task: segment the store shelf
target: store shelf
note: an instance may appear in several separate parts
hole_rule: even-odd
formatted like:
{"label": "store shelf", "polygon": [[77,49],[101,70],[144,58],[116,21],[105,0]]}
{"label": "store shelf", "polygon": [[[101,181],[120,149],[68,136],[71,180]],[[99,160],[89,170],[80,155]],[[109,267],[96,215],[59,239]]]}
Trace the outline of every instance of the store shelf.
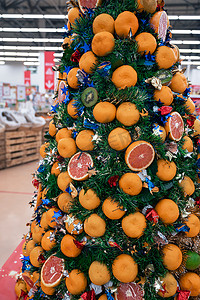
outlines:
{"label": "store shelf", "polygon": [[6,166],[6,161],[5,146],[5,132],[0,132],[0,169],[4,169]]}

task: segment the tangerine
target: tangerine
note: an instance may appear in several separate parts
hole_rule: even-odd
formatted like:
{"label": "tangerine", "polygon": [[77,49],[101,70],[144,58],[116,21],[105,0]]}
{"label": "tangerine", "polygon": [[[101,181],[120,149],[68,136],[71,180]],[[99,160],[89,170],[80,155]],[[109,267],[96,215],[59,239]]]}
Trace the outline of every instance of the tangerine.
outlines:
{"label": "tangerine", "polygon": [[94,144],[93,140],[94,132],[91,130],[83,130],[79,132],[76,138],[76,144],[79,149],[83,151],[92,151],[94,148]]}
{"label": "tangerine", "polygon": [[86,73],[91,74],[94,72],[94,67],[98,64],[98,60],[96,56],[94,55],[92,51],[89,51],[85,53],[81,56],[79,63],[79,68],[85,71]]}
{"label": "tangerine", "polygon": [[58,208],[54,207],[50,208],[47,212],[46,216],[46,220],[48,224],[51,228],[55,228],[57,224],[56,220],[62,219],[61,218],[61,217],[60,215],[57,219],[55,216],[56,213],[60,212]]}
{"label": "tangerine", "polygon": [[84,222],[84,230],[86,233],[87,234],[92,237],[99,237],[103,236],[106,230],[106,223],[101,217],[96,214],[91,214]]}
{"label": "tangerine", "polygon": [[163,256],[163,263],[167,269],[173,271],[179,268],[182,262],[183,257],[182,254],[182,253],[179,247],[173,244],[168,244],[164,246],[162,250]]}
{"label": "tangerine", "polygon": [[22,247],[22,252],[24,256],[29,256],[31,251],[35,246],[35,244],[36,244],[34,240],[28,240],[30,241],[25,241]]}
{"label": "tangerine", "polygon": [[147,32],[143,32],[141,33],[135,37],[135,39],[137,43],[138,47],[137,50],[141,55],[151,53],[149,54],[153,54],[157,47],[157,43],[155,37],[151,34]]}
{"label": "tangerine", "polygon": [[169,199],[163,199],[159,201],[155,207],[155,209],[163,223],[167,224],[171,224],[175,222],[178,219],[179,215],[179,210],[178,206],[173,200]]}
{"label": "tangerine", "polygon": [[139,27],[138,19],[137,18],[134,13],[133,13],[129,11],[125,11],[121,13],[120,13],[115,21],[115,31],[117,35],[121,38],[125,38],[129,36],[130,30],[132,31],[132,35],[135,35]]}
{"label": "tangerine", "polygon": [[69,71],[67,79],[68,83],[69,86],[74,89],[78,89],[79,88],[79,84],[77,76],[77,72],[81,69],[77,68],[73,68]]}
{"label": "tangerine", "polygon": [[112,265],[112,271],[115,278],[121,282],[126,283],[134,281],[138,273],[138,266],[134,260],[130,255],[124,254],[120,254],[122,255],[117,256],[114,261]]}
{"label": "tangerine", "polygon": [[60,194],[58,197],[57,203],[59,208],[63,211],[63,212],[68,213],[73,202],[73,198],[71,197],[69,193],[63,192],[65,193]]}
{"label": "tangerine", "polygon": [[59,162],[55,162],[52,166],[51,170],[51,174],[53,174],[57,177],[61,172],[59,165]]}
{"label": "tangerine", "polygon": [[171,81],[170,86],[170,87],[172,91],[178,93],[182,93],[180,94],[184,93],[184,92],[188,86],[187,80],[184,74],[180,72],[176,72]]}
{"label": "tangerine", "polygon": [[55,125],[54,124],[54,120],[51,120],[49,123],[49,133],[52,137],[56,134],[57,130]]}
{"label": "tangerine", "polygon": [[120,178],[119,182],[119,186],[125,193],[130,195],[133,196],[138,195],[142,190],[142,182],[140,178],[137,174],[131,173],[126,173]]}
{"label": "tangerine", "polygon": [[171,105],[171,104],[173,101],[173,94],[171,90],[168,86],[162,86],[161,90],[159,90],[155,89],[154,94],[154,98],[156,101],[160,101],[161,102],[165,105],[167,106]]}
{"label": "tangerine", "polygon": [[136,212],[131,214],[130,214],[122,219],[122,228],[125,233],[128,237],[134,238],[138,238],[142,236],[147,225],[145,216],[141,213],[140,212]]}
{"label": "tangerine", "polygon": [[187,176],[186,175],[180,183],[179,181],[179,186],[183,188],[184,194],[190,196],[195,192],[195,187],[194,183],[191,179],[191,178]]}
{"label": "tangerine", "polygon": [[101,56],[106,56],[113,52],[115,45],[115,40],[113,35],[109,32],[104,31],[96,34],[95,35],[92,41],[91,47],[92,45],[92,51],[98,56],[103,57]]}
{"label": "tangerine", "polygon": [[[175,56],[174,52],[171,47],[165,46],[159,46],[156,53],[156,61],[158,65],[159,69],[168,69],[174,65],[176,59]],[[171,85],[170,86],[171,88]]]}
{"label": "tangerine", "polygon": [[65,227],[67,231],[71,234],[76,235],[81,234],[83,231],[83,225],[81,221],[73,216],[74,215],[70,214],[69,217],[71,219],[68,223],[66,220],[65,225]]}
{"label": "tangerine", "polygon": [[158,170],[156,174],[159,179],[163,181],[169,181],[173,179],[175,177],[177,169],[176,165],[172,160],[171,162],[163,159],[159,159],[157,162],[157,164]]}
{"label": "tangerine", "polygon": [[163,287],[164,287],[165,292],[160,291],[159,290],[158,295],[163,298],[167,298],[172,296],[176,293],[177,289],[177,282],[173,275],[170,273],[168,273],[164,276],[166,277],[161,278],[162,286]]}
{"label": "tangerine", "polygon": [[96,285],[103,285],[110,281],[111,275],[110,277],[110,273],[106,265],[98,261],[94,261],[90,266],[89,269],[88,274],[89,272],[89,277],[92,283]]}
{"label": "tangerine", "polygon": [[86,209],[88,210],[92,210],[96,208],[100,205],[101,202],[99,198],[95,192],[91,189],[89,189],[86,191],[83,189],[82,189],[79,194],[79,201],[82,206]]}
{"label": "tangerine", "polygon": [[72,134],[72,131],[67,128],[63,128],[59,130],[56,135],[56,139],[57,143],[58,143],[60,139],[67,138],[71,138]]}
{"label": "tangerine", "polygon": [[93,24],[93,33],[96,34],[103,31],[110,32],[112,34],[114,34],[114,24],[115,22],[112,16],[108,14],[104,13],[99,15],[94,19]]}
{"label": "tangerine", "polygon": [[119,151],[124,150],[131,142],[131,138],[130,134],[127,130],[120,127],[116,127],[118,128],[113,129],[108,136],[108,143],[112,149]]}
{"label": "tangerine", "polygon": [[134,69],[134,68],[128,65],[122,65],[114,71],[112,77],[112,81],[116,87],[120,89],[124,89],[127,87],[131,87],[136,85],[137,81],[137,73]]}
{"label": "tangerine", "polygon": [[120,206],[119,202],[114,201],[111,197],[109,197],[103,202],[102,209],[105,215],[110,219],[114,220],[119,219],[124,216],[125,212],[123,206]]}
{"label": "tangerine", "polygon": [[80,17],[80,12],[78,7],[75,7],[71,8],[68,12],[68,19],[71,25],[75,25],[75,20],[79,19]]}
{"label": "tangerine", "polygon": [[188,273],[183,274],[180,279],[179,282],[181,289],[182,290],[186,290],[191,292],[190,296],[194,297],[199,296],[200,292],[200,278],[198,274],[192,272],[188,272]]}
{"label": "tangerine", "polygon": [[124,125],[127,126],[131,126],[135,124],[139,121],[140,117],[140,113],[135,104],[130,102],[125,102],[121,104],[120,104],[118,108],[117,109],[116,115],[116,119]]}
{"label": "tangerine", "polygon": [[97,122],[102,123],[107,123],[111,122],[115,119],[116,113],[116,106],[109,102],[104,101],[106,102],[100,102],[96,104],[93,110],[93,115]]}
{"label": "tangerine", "polygon": [[79,256],[81,252],[81,249],[78,248],[74,242],[77,240],[72,236],[68,234],[62,238],[60,246],[63,254],[68,257],[74,257],[72,258]]}
{"label": "tangerine", "polygon": [[41,265],[41,264],[38,259],[40,255],[44,253],[44,251],[42,247],[40,246],[36,246],[38,247],[33,248],[33,250],[31,250],[30,255],[30,260],[31,264],[35,267],[40,267]]}
{"label": "tangerine", "polygon": [[184,223],[190,228],[189,232],[186,232],[187,237],[194,237],[198,235],[199,234],[200,226],[200,221],[198,217],[194,214],[190,214],[188,217],[187,221]]}
{"label": "tangerine", "polygon": [[77,150],[76,145],[76,144],[73,138],[64,138],[59,140],[57,148],[58,148],[58,151],[61,156],[65,158],[69,158],[76,153]]}
{"label": "tangerine", "polygon": [[76,101],[77,100],[73,99],[68,103],[67,107],[67,111],[70,116],[74,119],[77,119],[78,117],[78,109],[76,105]]}
{"label": "tangerine", "polygon": [[58,175],[57,180],[57,184],[60,189],[64,192],[66,192],[66,190],[69,185],[72,181],[72,180],[67,171],[65,172],[63,172]]}
{"label": "tangerine", "polygon": [[51,250],[56,244],[56,242],[55,237],[52,238],[53,233],[54,235],[54,231],[52,230],[50,230],[46,232],[42,238],[41,243],[42,248],[47,251]]}
{"label": "tangerine", "polygon": [[72,295],[78,295],[82,293],[86,289],[87,285],[87,281],[86,277],[84,273],[77,269],[73,269],[69,274],[65,281],[67,289]]}

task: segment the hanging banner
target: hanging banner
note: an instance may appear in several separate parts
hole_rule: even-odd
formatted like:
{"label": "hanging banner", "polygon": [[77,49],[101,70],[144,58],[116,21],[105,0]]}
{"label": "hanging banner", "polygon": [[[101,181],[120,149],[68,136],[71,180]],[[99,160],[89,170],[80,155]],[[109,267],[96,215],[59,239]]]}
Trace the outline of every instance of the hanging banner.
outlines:
{"label": "hanging banner", "polygon": [[45,89],[48,90],[54,90],[54,73],[52,69],[52,68],[54,65],[54,52],[51,52],[47,51],[45,52],[44,53],[44,63],[45,81]]}
{"label": "hanging banner", "polygon": [[26,70],[25,72],[24,70],[24,85],[29,86],[31,85],[31,71],[30,70]]}

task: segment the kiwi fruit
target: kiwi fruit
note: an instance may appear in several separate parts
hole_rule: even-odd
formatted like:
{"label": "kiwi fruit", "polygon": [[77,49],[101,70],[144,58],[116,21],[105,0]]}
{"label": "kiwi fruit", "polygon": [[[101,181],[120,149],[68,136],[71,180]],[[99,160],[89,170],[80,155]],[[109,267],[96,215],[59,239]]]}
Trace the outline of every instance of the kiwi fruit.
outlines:
{"label": "kiwi fruit", "polygon": [[160,69],[162,70],[158,70],[155,74],[154,76],[159,79],[161,80],[162,85],[169,85],[173,77],[172,73],[168,70]]}
{"label": "kiwi fruit", "polygon": [[88,107],[92,107],[93,106],[97,103],[98,97],[98,93],[96,89],[92,87],[87,87],[89,88],[86,88],[83,92],[81,96],[81,100],[84,105],[84,106]]}

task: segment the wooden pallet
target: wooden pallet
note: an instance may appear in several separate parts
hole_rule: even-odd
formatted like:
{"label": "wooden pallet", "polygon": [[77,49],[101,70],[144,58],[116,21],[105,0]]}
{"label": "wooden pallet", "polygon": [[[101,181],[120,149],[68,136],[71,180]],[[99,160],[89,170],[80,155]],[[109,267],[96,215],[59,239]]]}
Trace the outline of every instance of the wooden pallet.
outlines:
{"label": "wooden pallet", "polygon": [[6,166],[6,155],[5,140],[5,132],[1,132],[3,133],[0,133],[0,169],[4,169]]}
{"label": "wooden pallet", "polygon": [[6,155],[6,167],[9,167],[39,159],[39,150],[41,145],[42,137],[42,133],[31,130],[26,130],[24,131],[13,131],[7,132],[5,133]]}
{"label": "wooden pallet", "polygon": [[52,119],[46,119],[46,123],[44,127],[43,126],[42,135],[42,144],[45,143],[45,139],[44,136],[47,131],[49,131],[49,124],[51,120]]}

